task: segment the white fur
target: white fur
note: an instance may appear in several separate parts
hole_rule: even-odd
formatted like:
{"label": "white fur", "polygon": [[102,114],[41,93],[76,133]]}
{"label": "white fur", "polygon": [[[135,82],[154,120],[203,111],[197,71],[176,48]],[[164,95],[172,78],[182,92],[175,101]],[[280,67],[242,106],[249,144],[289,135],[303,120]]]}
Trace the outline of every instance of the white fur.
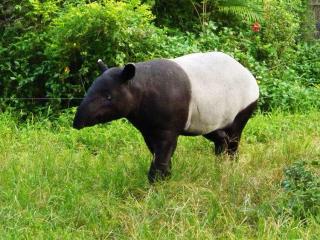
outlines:
{"label": "white fur", "polygon": [[190,133],[205,134],[224,127],[233,122],[236,115],[243,109],[258,99],[259,95],[259,90],[255,79],[251,73],[243,66],[233,58],[221,52],[210,52],[208,53],[196,53],[180,57],[172,60],[182,67],[188,76],[191,84],[191,100],[189,106],[189,112],[188,119],[185,126],[185,130]]}

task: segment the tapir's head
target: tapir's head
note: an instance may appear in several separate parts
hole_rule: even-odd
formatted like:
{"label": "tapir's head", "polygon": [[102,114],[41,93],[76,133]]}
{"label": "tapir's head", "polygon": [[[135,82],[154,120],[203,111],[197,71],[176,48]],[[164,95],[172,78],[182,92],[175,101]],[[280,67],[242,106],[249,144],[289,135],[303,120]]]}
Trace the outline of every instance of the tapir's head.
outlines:
{"label": "tapir's head", "polygon": [[129,81],[135,76],[135,64],[128,64],[123,68],[112,68],[108,69],[106,65],[99,59],[98,61],[98,65],[102,73],[93,83],[89,89],[85,97],[78,108],[74,119],[73,126],[74,128],[79,129],[86,127],[95,125],[95,124],[108,122],[122,117],[126,117],[130,112],[133,106],[134,102],[133,96],[129,86]]}

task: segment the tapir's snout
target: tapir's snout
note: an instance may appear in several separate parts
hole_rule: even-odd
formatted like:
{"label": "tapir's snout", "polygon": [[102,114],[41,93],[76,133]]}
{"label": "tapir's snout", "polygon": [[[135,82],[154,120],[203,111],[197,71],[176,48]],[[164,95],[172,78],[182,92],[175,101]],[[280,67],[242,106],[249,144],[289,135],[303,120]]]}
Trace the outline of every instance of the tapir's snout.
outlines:
{"label": "tapir's snout", "polygon": [[74,120],[73,124],[73,128],[77,129],[78,130],[82,129],[83,127],[84,129],[84,125],[80,124],[75,120]]}
{"label": "tapir's snout", "polygon": [[87,111],[86,112],[87,107],[85,103],[81,103],[77,110],[75,115],[74,117],[73,124],[73,128],[79,130],[91,124],[88,123],[90,122],[87,116],[90,116]]}
{"label": "tapir's snout", "polygon": [[73,128],[74,128],[79,130],[86,127],[89,127],[101,122],[99,118],[97,116],[98,111],[96,105],[92,102],[88,102],[88,101],[80,104],[80,105],[78,108],[73,121]]}
{"label": "tapir's snout", "polygon": [[73,122],[73,126],[72,124],[73,128],[74,128],[78,130],[79,130],[85,127],[85,124],[83,124],[83,120],[82,122],[79,116],[79,110],[78,110],[75,116]]}

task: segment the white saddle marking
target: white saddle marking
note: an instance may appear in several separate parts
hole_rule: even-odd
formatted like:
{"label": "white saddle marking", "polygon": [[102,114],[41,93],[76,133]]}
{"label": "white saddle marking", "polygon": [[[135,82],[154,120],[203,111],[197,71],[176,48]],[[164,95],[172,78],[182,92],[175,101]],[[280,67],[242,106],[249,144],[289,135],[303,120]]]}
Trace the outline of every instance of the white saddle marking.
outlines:
{"label": "white saddle marking", "polygon": [[189,78],[191,86],[191,100],[189,106],[189,110],[188,119],[185,126],[185,130],[190,133],[205,134],[224,127],[233,122],[234,118],[239,112],[258,99],[259,95],[259,89],[256,81],[252,74],[247,69],[234,59],[228,55],[220,52],[211,52],[207,53],[194,53],[171,60],[175,62],[185,71]]}

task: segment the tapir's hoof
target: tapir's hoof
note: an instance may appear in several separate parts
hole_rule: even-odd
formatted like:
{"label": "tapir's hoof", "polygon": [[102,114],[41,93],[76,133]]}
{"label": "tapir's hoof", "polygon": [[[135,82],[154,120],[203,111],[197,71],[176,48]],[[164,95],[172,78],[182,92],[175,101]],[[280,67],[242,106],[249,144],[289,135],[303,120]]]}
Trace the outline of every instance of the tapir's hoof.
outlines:
{"label": "tapir's hoof", "polygon": [[171,174],[169,171],[164,172],[159,170],[150,170],[148,174],[148,179],[150,184],[152,184],[156,182],[163,181],[164,181],[170,178]]}

